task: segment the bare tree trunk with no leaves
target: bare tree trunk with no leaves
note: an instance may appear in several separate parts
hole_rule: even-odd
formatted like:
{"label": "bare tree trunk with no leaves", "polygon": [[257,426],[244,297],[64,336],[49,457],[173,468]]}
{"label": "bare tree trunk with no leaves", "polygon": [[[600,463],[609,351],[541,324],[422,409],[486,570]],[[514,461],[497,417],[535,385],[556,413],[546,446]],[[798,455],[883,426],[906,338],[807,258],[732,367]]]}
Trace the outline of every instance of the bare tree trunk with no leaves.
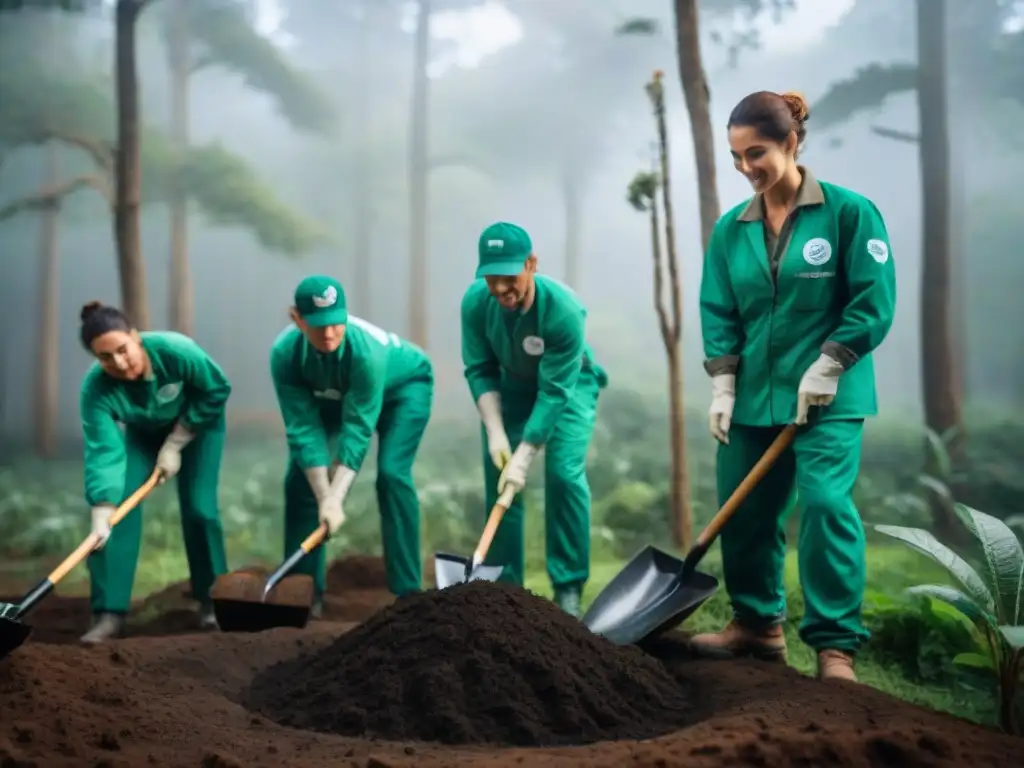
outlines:
{"label": "bare tree trunk with no leaves", "polygon": [[149,329],[151,321],[146,289],[145,268],[142,254],[140,224],[141,190],[141,151],[138,78],[135,35],[137,18],[142,5],[141,0],[118,0],[116,7],[115,40],[116,82],[118,121],[118,133],[115,157],[115,195],[114,232],[117,249],[122,309],[139,329]]}
{"label": "bare tree trunk with no leaves", "polygon": [[186,0],[175,0],[170,29],[168,51],[171,80],[171,137],[176,155],[170,198],[170,273],[168,303],[170,318],[170,328],[190,336],[194,336],[194,297],[188,250],[188,202],[184,188],[182,163],[189,144],[189,89],[192,63],[190,53],[189,19]]}
{"label": "bare tree trunk with no leaves", "polygon": [[429,57],[431,7],[429,0],[420,0],[418,24],[415,39],[413,87],[410,127],[409,183],[410,221],[409,338],[423,349],[427,349],[429,320],[427,305],[428,281],[428,231],[427,227],[429,162],[428,157],[428,108],[429,82],[426,71]]}
{"label": "bare tree trunk with no leaves", "polygon": [[[649,88],[655,112],[659,146],[660,182],[664,212],[665,247],[668,265],[655,264],[655,304],[667,357],[669,380],[671,470],[670,500],[672,511],[672,533],[675,546],[688,550],[692,543],[692,514],[686,453],[681,343],[682,335],[682,311],[681,288],[674,228],[674,214],[671,197],[670,164],[663,88],[661,74],[657,73]],[[664,305],[663,276],[666,265],[671,303],[671,321]],[[655,258],[660,263],[659,249],[655,250]],[[652,209],[656,208],[656,201],[652,201]]]}
{"label": "bare tree trunk with no leaves", "polygon": [[[40,323],[37,341],[37,364],[35,402],[36,412],[36,451],[39,457],[46,459],[55,458],[58,448],[58,421],[60,388],[59,375],[60,346],[59,317],[60,313],[59,276],[60,272],[59,249],[59,221],[62,199],[55,197],[41,209],[40,258],[41,270],[38,301]],[[58,148],[50,141],[45,149],[46,187],[55,184],[59,176]]]}
{"label": "bare tree trunk with no leaves", "polygon": [[713,131],[710,114],[710,99],[709,88],[703,66],[700,43],[699,12],[697,0],[675,0],[678,69],[690,122],[695,157],[702,239],[702,247],[706,249],[715,225],[721,214],[717,185]]}
{"label": "bare tree trunk with no leaves", "polygon": [[[920,309],[923,399],[927,427],[940,435],[951,430],[958,431],[948,446],[954,465],[961,460],[964,447],[961,374],[954,351],[951,311],[951,207],[950,140],[948,114],[946,58],[946,0],[917,0],[917,17],[919,72],[918,102],[920,132],[920,160],[923,208],[923,254]],[[960,528],[947,512],[948,505],[934,503],[936,535],[954,536]]]}

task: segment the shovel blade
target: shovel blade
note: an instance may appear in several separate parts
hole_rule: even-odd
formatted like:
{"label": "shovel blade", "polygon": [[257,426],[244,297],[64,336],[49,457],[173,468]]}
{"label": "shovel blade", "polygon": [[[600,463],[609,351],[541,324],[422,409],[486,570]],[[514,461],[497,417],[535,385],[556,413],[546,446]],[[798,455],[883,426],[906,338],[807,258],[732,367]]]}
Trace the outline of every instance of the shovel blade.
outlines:
{"label": "shovel blade", "polygon": [[266,583],[266,576],[253,571],[242,571],[224,575],[218,578],[211,592],[215,615],[220,629],[225,632],[258,632],[278,627],[303,628],[308,624],[313,598],[313,582],[309,576],[300,575],[283,578],[264,600],[263,595]]}
{"label": "shovel blade", "polygon": [[[448,553],[437,553],[435,557],[435,584],[438,589],[444,589],[452,585],[466,582],[466,567],[472,561],[468,558]],[[504,566],[496,566],[480,565],[472,572],[468,581],[484,580],[489,581],[495,581],[501,576]]]}
{"label": "shovel blade", "polygon": [[0,660],[25,643],[31,632],[31,627],[27,624],[4,615],[6,606],[0,605]]}
{"label": "shovel blade", "polygon": [[655,636],[678,626],[718,590],[718,580],[711,575],[697,571],[683,583],[678,579],[684,560],[652,546],[647,546],[636,554],[631,560],[598,595],[583,618],[583,623],[592,631],[620,645],[630,645]]}

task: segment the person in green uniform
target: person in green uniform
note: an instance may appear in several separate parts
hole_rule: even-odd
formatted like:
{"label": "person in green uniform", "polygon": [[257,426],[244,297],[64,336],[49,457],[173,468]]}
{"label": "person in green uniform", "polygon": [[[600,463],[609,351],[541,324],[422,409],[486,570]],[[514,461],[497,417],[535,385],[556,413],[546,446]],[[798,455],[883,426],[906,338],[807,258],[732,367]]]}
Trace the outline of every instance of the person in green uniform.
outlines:
{"label": "person in green uniform", "polygon": [[869,199],[843,187],[819,181],[796,160],[806,135],[807,105],[800,95],[757,92],[742,99],[732,112],[727,133],[736,169],[750,181],[754,198],[732,209],[717,222],[705,255],[699,299],[706,370],[713,380],[709,430],[718,441],[717,488],[720,501],[726,500],[786,424],[801,424],[792,448],[781,458],[721,532],[725,583],[735,618],[722,632],[694,636],[693,649],[715,658],[745,654],[783,661],[787,652],[782,623],[786,609],[783,576],[786,548],[784,519],[796,495],[800,502],[799,571],[805,608],[798,635],[817,652],[820,678],[855,680],[853,657],[868,635],[860,617],[865,584],[865,535],[852,495],[859,468],[864,418],[878,413],[872,352],[882,343],[893,323],[897,283],[889,238],[881,213]]}
{"label": "person in green uniform", "polygon": [[[606,373],[597,365],[585,337],[586,310],[572,290],[555,280],[537,274],[537,260],[529,234],[517,225],[500,221],[486,228],[479,238],[476,278],[464,295],[461,306],[463,362],[469,389],[481,417],[487,510],[509,484],[521,493],[534,457],[544,447],[546,544],[548,572],[559,607],[578,617],[583,588],[590,575],[590,494],[585,463],[595,424],[599,390],[607,385]],[[523,503],[518,496],[505,515],[486,558],[488,564],[505,566],[502,579],[522,585],[525,568]]]}
{"label": "person in green uniform", "polygon": [[232,388],[220,366],[191,338],[174,332],[139,332],[120,309],[92,301],[81,310],[80,341],[97,358],[81,384],[80,407],[84,445],[85,497],[91,508],[92,530],[102,544],[88,558],[94,626],[80,639],[87,644],[98,643],[119,636],[130,604],[142,534],[142,504],[111,530],[108,520],[121,502],[142,485],[156,468],[164,481],[176,477],[184,541],[193,597],[200,603],[199,623],[202,628],[217,628],[209,593],[215,578],[226,572],[226,557],[217,495],[220,465],[225,435],[225,407]]}
{"label": "person in green uniform", "polygon": [[[414,459],[431,414],[434,381],[432,365],[424,350],[348,312],[343,286],[330,276],[316,275],[303,279],[296,289],[290,313],[293,323],[276,338],[271,351],[271,373],[286,432],[289,456],[284,484],[285,502],[285,552],[290,555],[319,524],[326,522],[332,535],[345,522],[344,502],[367,453],[374,430],[379,435],[376,488],[380,514],[384,555],[389,590],[399,598],[421,590],[420,509],[412,474]],[[325,557],[323,547],[301,562],[295,571],[313,576],[315,585],[314,616],[321,616],[325,579]]]}

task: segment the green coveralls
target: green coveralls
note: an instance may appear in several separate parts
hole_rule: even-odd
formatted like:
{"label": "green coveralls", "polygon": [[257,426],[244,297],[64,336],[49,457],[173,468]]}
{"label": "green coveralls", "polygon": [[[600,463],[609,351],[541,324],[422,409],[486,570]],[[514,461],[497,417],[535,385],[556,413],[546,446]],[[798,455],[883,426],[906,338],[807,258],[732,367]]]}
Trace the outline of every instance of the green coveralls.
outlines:
{"label": "green coveralls", "polygon": [[[475,280],[462,300],[462,354],[467,382],[475,403],[485,392],[500,391],[504,424],[513,451],[520,441],[545,447],[545,516],[547,571],[555,591],[569,587],[581,588],[589,578],[590,554],[590,490],[586,474],[587,453],[594,429],[599,390],[607,385],[606,373],[597,365],[585,337],[586,310],[569,288],[550,278],[537,275],[535,302],[527,312],[504,310],[490,294],[484,279]],[[522,585],[525,571],[524,506],[518,496],[503,518],[485,562],[506,567],[501,579]],[[485,517],[496,501],[499,472],[488,455],[486,433],[482,430],[486,502]]]}
{"label": "green coveralls", "polygon": [[[278,337],[271,350],[271,373],[285,426],[290,456],[285,479],[285,555],[291,554],[318,525],[318,504],[304,472],[311,467],[331,465],[333,459],[356,472],[361,468],[375,429],[379,439],[376,486],[389,591],[399,597],[422,588],[422,564],[420,548],[420,508],[412,473],[414,459],[429,419],[433,395],[433,370],[429,358],[418,347],[359,318],[349,315],[343,345],[330,355],[317,352],[295,326],[289,326]],[[313,576],[317,596],[324,594],[326,557],[322,547],[301,562],[294,571]]]}
{"label": "green coveralls", "polygon": [[[184,541],[194,599],[206,603],[214,578],[226,572],[226,557],[217,496],[220,464],[225,435],[225,405],[232,389],[219,365],[192,339],[174,332],[143,332],[140,339],[152,365],[152,376],[136,381],[121,381],[105,374],[97,363],[89,370],[81,386],[80,405],[84,443],[85,494],[88,505],[119,504],[145,482],[154,470],[157,452],[177,421],[196,436],[183,450],[181,468],[176,478]],[[129,609],[141,542],[143,505],[139,506],[114,527],[104,547],[87,558],[91,581],[91,606],[94,613],[126,613]]]}
{"label": "green coveralls", "polygon": [[718,446],[717,487],[720,503],[729,497],[784,425],[794,422],[800,379],[823,351],[845,366],[833,405],[812,410],[810,425],[800,430],[792,449],[785,454],[723,529],[721,536],[725,582],[738,622],[753,629],[781,621],[786,611],[783,574],[786,549],[783,523],[796,491],[802,506],[799,537],[799,572],[806,607],[799,635],[811,648],[855,652],[869,635],[860,620],[866,570],[864,529],[851,497],[859,469],[863,419],[878,412],[871,352],[883,341],[893,322],[896,297],[895,271],[884,219],[871,201],[843,187],[817,181],[805,168],[796,208],[776,239],[764,225],[761,196],[726,213],[716,225],[705,258],[701,289],[701,321],[708,374],[736,372],[736,399],[728,445]]}

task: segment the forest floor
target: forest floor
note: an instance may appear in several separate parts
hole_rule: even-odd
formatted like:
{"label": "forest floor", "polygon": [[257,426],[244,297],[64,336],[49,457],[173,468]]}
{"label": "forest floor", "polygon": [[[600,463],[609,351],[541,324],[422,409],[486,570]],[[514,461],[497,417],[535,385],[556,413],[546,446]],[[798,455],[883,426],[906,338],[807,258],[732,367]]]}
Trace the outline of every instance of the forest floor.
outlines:
{"label": "forest floor", "polygon": [[74,643],[89,623],[86,598],[53,594],[30,615],[33,637],[0,663],[0,765],[17,768],[187,766],[210,768],[340,766],[367,768],[438,766],[823,766],[1018,766],[1022,741],[953,716],[909,703],[869,685],[821,683],[790,667],[749,661],[705,662],[690,657],[682,634],[673,634],[642,649],[614,647],[530,592],[484,583],[429,593],[395,604],[385,589],[380,560],[359,556],[332,564],[325,618],[302,630],[280,629],[249,635],[196,632],[186,585],[175,584],[140,601],[131,614],[129,638],[87,649]]}

